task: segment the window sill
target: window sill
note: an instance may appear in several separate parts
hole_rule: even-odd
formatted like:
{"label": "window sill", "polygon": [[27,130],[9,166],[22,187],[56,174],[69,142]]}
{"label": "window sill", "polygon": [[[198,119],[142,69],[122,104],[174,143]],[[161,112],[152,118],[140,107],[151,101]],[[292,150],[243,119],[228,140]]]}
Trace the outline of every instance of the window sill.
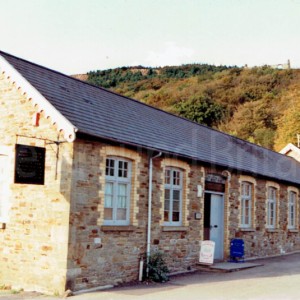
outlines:
{"label": "window sill", "polygon": [[300,231],[296,229],[288,229],[288,232],[291,233],[297,233]]}
{"label": "window sill", "polygon": [[281,230],[274,228],[266,228],[266,231],[270,233],[277,233]]}
{"label": "window sill", "polygon": [[239,230],[242,232],[254,232],[257,231],[253,228],[240,228]]}
{"label": "window sill", "polygon": [[188,227],[184,226],[163,226],[162,229],[163,232],[184,232],[188,231]]}
{"label": "window sill", "polygon": [[124,226],[120,225],[115,226],[115,225],[110,226],[108,225],[103,225],[105,226],[101,226],[101,231],[106,232],[131,232],[135,231],[136,227],[131,225]]}

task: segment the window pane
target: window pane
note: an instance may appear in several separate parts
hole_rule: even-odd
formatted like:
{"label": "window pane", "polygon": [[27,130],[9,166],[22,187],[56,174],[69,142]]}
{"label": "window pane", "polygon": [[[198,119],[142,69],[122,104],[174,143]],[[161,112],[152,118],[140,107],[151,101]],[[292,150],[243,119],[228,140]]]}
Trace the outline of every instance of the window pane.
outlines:
{"label": "window pane", "polygon": [[275,188],[271,187],[269,187],[268,190],[268,213],[267,211],[268,217],[268,225],[274,227],[275,227],[276,223],[276,194],[277,190]]}
{"label": "window pane", "polygon": [[270,204],[270,225],[274,226],[275,224],[275,204],[276,203],[272,202]]}
{"label": "window pane", "polygon": [[165,200],[164,206],[164,210],[167,211],[171,210],[170,209],[170,201],[169,200]]}
{"label": "window pane", "polygon": [[244,202],[242,201],[241,216],[241,223],[243,226],[245,222],[244,221]]}
{"label": "window pane", "polygon": [[113,213],[112,215],[113,209],[111,208],[105,208],[104,211],[104,220],[112,220],[113,218]]}
{"label": "window pane", "polygon": [[289,218],[288,222],[290,227],[294,227],[295,225],[295,218],[296,216],[295,211],[296,205],[295,207],[296,199],[296,193],[294,192],[290,192],[289,195]]}
{"label": "window pane", "polygon": [[119,161],[118,172],[118,177],[123,178],[127,178],[128,174],[128,162],[124,161]]}
{"label": "window pane", "polygon": [[173,217],[172,221],[175,222],[179,222],[180,218],[179,220],[180,213],[178,212],[173,212]]}
{"label": "window pane", "polygon": [[252,193],[252,189],[253,185],[250,183],[246,182],[242,182],[242,186],[241,191],[242,195],[241,196],[241,224],[245,226],[250,226],[251,224],[251,213]]}
{"label": "window pane", "polygon": [[165,200],[164,205],[164,221],[168,222],[169,220],[170,203],[170,202],[169,200]]}
{"label": "window pane", "polygon": [[294,207],[291,208],[290,219],[290,225],[293,226],[294,226]]}
{"label": "window pane", "polygon": [[108,181],[105,185],[105,192],[104,215],[104,220],[112,220],[113,218],[113,183],[109,182]]}
{"label": "window pane", "polygon": [[271,225],[271,210],[270,203],[268,200],[267,205],[267,225]]}
{"label": "window pane", "polygon": [[248,184],[244,183],[243,188],[243,194],[246,196],[248,196]]}
{"label": "window pane", "polygon": [[173,200],[180,200],[180,191],[178,190],[173,190]]}
{"label": "window pane", "polygon": [[114,167],[115,161],[112,159],[106,159],[106,176],[114,176]]}
{"label": "window pane", "polygon": [[173,201],[173,212],[179,212],[180,210],[180,202],[178,201]]}
{"label": "window pane", "polygon": [[173,171],[173,185],[180,186],[180,172],[178,171]]}
{"label": "window pane", "polygon": [[268,191],[268,195],[269,193],[268,197],[269,199],[276,200],[276,189],[271,187],[270,187]]}
{"label": "window pane", "polygon": [[274,212],[275,206],[274,202],[271,202],[270,204],[271,210],[271,214],[274,215]]}
{"label": "window pane", "polygon": [[170,200],[170,189],[165,189],[165,200]]}
{"label": "window pane", "polygon": [[273,210],[274,206],[273,202],[270,202],[270,215],[272,218],[273,214]]}
{"label": "window pane", "polygon": [[245,194],[245,183],[242,183],[242,187],[241,192],[242,190],[242,196],[246,195]]}
{"label": "window pane", "polygon": [[251,200],[247,199],[243,202],[245,202],[245,210],[248,211],[249,211],[250,205],[250,201]]}
{"label": "window pane", "polygon": [[117,220],[126,220],[126,215],[127,209],[125,208],[118,208],[117,211]]}
{"label": "window pane", "polygon": [[118,176],[119,177],[123,178],[121,177],[123,177],[123,162],[121,161],[119,161]]}
{"label": "window pane", "polygon": [[167,222],[169,221],[169,211],[164,211],[164,221]]}
{"label": "window pane", "polygon": [[127,204],[126,206],[127,198],[127,185],[125,184],[118,184],[118,202],[117,207],[120,208],[126,208]]}
{"label": "window pane", "polygon": [[249,210],[249,206],[247,206],[247,202],[249,201],[246,201],[245,204],[245,225],[249,225],[250,221],[249,223],[250,218],[249,220],[250,215],[249,217],[250,211]]}
{"label": "window pane", "polygon": [[165,170],[165,184],[170,184],[170,172],[172,171],[168,170]]}
{"label": "window pane", "polygon": [[296,195],[294,192],[290,192],[290,203],[293,204],[295,203]]}
{"label": "window pane", "polygon": [[105,207],[112,207],[113,205],[113,184],[111,183],[106,183],[105,188]]}
{"label": "window pane", "polygon": [[243,183],[243,195],[246,196],[250,197],[251,195],[251,186],[252,188],[251,184],[247,183]]}
{"label": "window pane", "polygon": [[245,225],[249,225],[249,217],[247,214],[245,217]]}

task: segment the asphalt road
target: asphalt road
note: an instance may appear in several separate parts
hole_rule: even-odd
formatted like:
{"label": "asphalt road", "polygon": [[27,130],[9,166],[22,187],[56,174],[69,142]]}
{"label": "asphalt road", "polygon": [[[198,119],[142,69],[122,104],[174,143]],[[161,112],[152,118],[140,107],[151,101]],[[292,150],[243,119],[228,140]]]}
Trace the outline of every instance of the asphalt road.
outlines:
{"label": "asphalt road", "polygon": [[[120,287],[98,292],[82,294],[67,299],[74,300],[132,300],[136,299],[141,300],[173,300],[230,299],[258,299],[265,300],[270,299],[274,300],[281,299],[300,299],[300,253],[280,257],[258,260],[263,266],[243,270],[229,273],[215,273],[199,272],[191,274],[173,277],[168,283],[160,284],[152,284],[148,285],[142,284],[125,287]],[[48,300],[57,300],[60,298],[40,296],[36,294],[29,293],[10,295],[0,295],[0,300],[17,300],[21,299]]]}

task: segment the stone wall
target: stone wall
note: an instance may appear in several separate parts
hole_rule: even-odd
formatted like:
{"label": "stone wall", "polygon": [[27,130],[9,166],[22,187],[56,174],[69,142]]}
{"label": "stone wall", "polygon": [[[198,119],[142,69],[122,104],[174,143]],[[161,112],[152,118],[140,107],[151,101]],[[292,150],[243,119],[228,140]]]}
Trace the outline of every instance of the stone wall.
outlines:
{"label": "stone wall", "polygon": [[[195,218],[195,213],[203,213],[203,197],[197,197],[197,185],[204,185],[204,170],[199,166],[178,160],[175,158],[171,159],[165,158],[155,160],[153,182],[154,186],[153,193],[153,218],[155,221],[152,225],[152,246],[154,250],[158,250],[166,254],[166,260],[171,272],[181,272],[186,271],[196,264],[198,260],[200,247],[200,242],[203,238],[203,225],[201,220]],[[165,167],[177,167],[183,171],[183,175],[186,179],[183,182],[183,197],[182,211],[183,215],[182,226],[165,226],[163,218],[164,196],[164,171]],[[183,200],[186,196],[186,201]]]}
{"label": "stone wall", "polygon": [[[72,202],[70,220],[70,237],[68,261],[68,272],[67,287],[73,290],[85,289],[101,285],[116,284],[126,281],[132,281],[137,279],[140,256],[145,253],[147,210],[147,189],[148,183],[147,160],[144,155],[124,148],[113,147],[105,144],[91,141],[76,140],[74,147],[74,157],[72,187]],[[103,226],[105,171],[106,155],[118,156],[132,160],[133,164],[130,212],[130,226]]]}
{"label": "stone wall", "polygon": [[[6,149],[9,163],[7,169],[6,184],[8,188],[5,197],[0,200],[9,203],[8,221],[0,223],[0,272],[0,285],[5,285],[17,289],[34,290],[49,293],[61,293],[65,290],[69,213],[70,189],[70,181],[72,166],[72,144],[66,143],[60,144],[57,158],[57,145],[52,142],[57,141],[58,137],[63,140],[62,134],[58,134],[56,129],[41,113],[39,126],[34,126],[32,120],[35,115],[36,110],[19,88],[0,75],[0,149]],[[45,179],[45,185],[23,184],[14,184],[15,148],[16,143],[46,148]]]}
{"label": "stone wall", "polygon": [[[81,140],[77,139],[74,146],[74,156],[72,186],[72,205],[71,209],[67,283],[67,287],[73,290],[87,289],[92,287],[110,284],[117,284],[137,280],[138,276],[139,260],[146,253],[148,201],[148,154],[140,150],[131,150],[124,147],[114,146],[102,142]],[[170,272],[178,272],[185,271],[197,264],[199,255],[200,243],[203,239],[204,195],[197,197],[197,186],[201,185],[204,189],[205,175],[211,173],[227,176],[224,197],[224,259],[229,257],[230,242],[231,238],[243,238],[245,242],[245,258],[270,256],[300,250],[298,230],[287,230],[287,186],[279,183],[273,183],[279,185],[279,221],[276,230],[266,229],[266,180],[244,176],[218,168],[211,168],[174,158],[158,157],[153,162],[152,224],[151,229],[151,245],[152,251],[160,251],[164,253]],[[129,226],[104,226],[103,222],[105,174],[105,163],[106,157],[111,155],[131,159],[133,166],[131,200],[131,214]],[[179,168],[183,171],[184,175],[183,219],[182,226],[165,226],[163,219],[164,195],[164,169],[169,166]],[[245,229],[240,228],[240,191],[241,181],[246,179],[255,183],[255,197],[253,211],[253,228]],[[195,217],[196,212],[201,214],[201,220]]]}
{"label": "stone wall", "polygon": [[[268,229],[266,226],[266,198],[268,181],[260,179],[257,179],[255,188],[256,192],[255,205],[255,212],[254,216],[255,220],[255,227],[248,229],[242,229],[239,227],[233,228],[229,228],[232,238],[236,237],[244,239],[245,243],[245,257],[263,257],[283,254],[298,250],[300,250],[299,221],[299,189],[294,187],[293,190],[297,191],[297,196],[296,215],[297,217],[295,229],[288,229],[288,186],[286,185],[274,182],[270,184],[278,185],[279,191],[279,195],[277,213],[278,223],[275,229]],[[231,192],[238,196],[239,184],[238,180],[234,180]],[[231,210],[231,217],[235,223],[239,223],[238,214]],[[240,207],[240,203],[237,196],[232,201],[236,207]]]}
{"label": "stone wall", "polygon": [[[76,139],[74,143],[60,143],[58,147],[54,141],[63,140],[63,133],[59,133],[49,120],[41,114],[39,126],[33,126],[32,119],[37,111],[27,98],[11,83],[1,75],[0,80],[0,152],[5,150],[8,157],[7,179],[8,192],[6,196],[9,204],[8,221],[0,223],[0,285],[4,285],[49,293],[62,293],[66,287],[75,290],[85,289],[108,284],[115,284],[137,280],[140,260],[145,255],[147,238],[149,155],[145,150],[128,148],[93,140]],[[268,256],[300,250],[299,241],[299,190],[295,187],[298,194],[297,203],[297,227],[293,230],[287,229],[288,195],[288,186],[279,182],[279,196],[278,225],[275,230],[266,229],[266,192],[267,180],[255,178],[255,198],[253,211],[254,217],[253,228],[245,229],[240,228],[240,197],[241,175],[218,168],[211,168],[192,162],[162,156],[153,160],[153,177],[151,243],[152,251],[156,250],[164,252],[171,272],[186,271],[198,262],[200,243],[203,237],[204,194],[197,196],[198,185],[204,189],[206,173],[216,173],[227,177],[224,196],[224,243],[225,259],[229,254],[229,247],[231,238],[244,238],[246,257]],[[118,156],[131,160],[132,164],[130,222],[129,226],[108,226],[103,223],[105,176],[105,164],[107,156]],[[16,143],[46,148],[45,185],[14,184],[14,167],[15,147]],[[163,218],[164,202],[164,171],[166,167],[179,168],[183,174],[183,217],[181,226],[165,226]],[[195,217],[198,212],[203,218]]]}
{"label": "stone wall", "polygon": [[[121,147],[115,147],[102,143],[91,141],[76,140],[74,148],[74,155],[72,193],[71,222],[68,264],[68,288],[74,290],[85,289],[108,284],[117,284],[137,280],[139,271],[139,262],[141,257],[145,257],[147,237],[148,199],[148,154],[141,151],[134,151]],[[197,196],[197,184],[203,183],[203,171],[201,167],[191,166],[184,162],[172,161],[176,166],[187,166],[186,175],[186,207],[184,215],[183,226],[172,227],[163,225],[163,217],[164,165],[169,166],[171,159],[158,158],[153,161],[152,226],[151,230],[152,234],[151,239],[152,251],[161,251],[166,254],[166,259],[171,272],[184,271],[197,263],[199,250],[199,242],[202,236],[203,227],[201,221],[194,218],[195,212],[200,212],[203,208],[201,201]],[[124,157],[132,160],[135,169],[132,175],[133,183],[131,205],[137,209],[131,209],[130,226],[103,226],[103,207],[105,176],[105,159],[110,155]]]}

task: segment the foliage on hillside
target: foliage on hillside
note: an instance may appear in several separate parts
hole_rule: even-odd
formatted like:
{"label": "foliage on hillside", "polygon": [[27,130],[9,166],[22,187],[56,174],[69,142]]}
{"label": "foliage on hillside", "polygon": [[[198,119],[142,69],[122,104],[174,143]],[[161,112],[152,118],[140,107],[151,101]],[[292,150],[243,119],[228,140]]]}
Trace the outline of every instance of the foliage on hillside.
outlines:
{"label": "foliage on hillside", "polygon": [[281,114],[278,120],[277,125],[278,123],[277,132],[277,139],[275,140],[275,144],[274,149],[278,150],[282,149],[287,143],[292,143],[297,145],[297,134],[300,134],[300,83],[290,86],[289,92],[284,94],[282,100],[283,105]]}
{"label": "foliage on hillside", "polygon": [[[134,85],[130,85],[130,83],[136,83],[141,81],[148,80],[155,78],[159,78],[163,83],[166,82],[162,79],[169,79],[173,78],[178,79],[188,78],[194,76],[204,75],[210,73],[215,73],[230,68],[226,66],[216,66],[204,64],[192,64],[190,65],[185,65],[178,67],[150,68],[146,68],[142,66],[132,67],[125,67],[113,69],[104,70],[92,71],[88,73],[88,81],[93,84],[106,88],[114,88],[126,83],[129,90],[137,91]],[[137,85],[137,88],[141,87],[141,85]]]}
{"label": "foliage on hillside", "polygon": [[296,133],[300,133],[300,91],[300,74],[300,70],[283,70],[273,69],[267,66],[252,68],[251,69],[234,67],[193,64],[180,66],[159,68],[131,67],[126,67],[101,71],[88,72],[88,81],[93,84],[107,88],[124,95],[187,118],[193,121],[213,127],[228,133],[269,148],[278,150],[283,147],[286,143],[295,141]]}

